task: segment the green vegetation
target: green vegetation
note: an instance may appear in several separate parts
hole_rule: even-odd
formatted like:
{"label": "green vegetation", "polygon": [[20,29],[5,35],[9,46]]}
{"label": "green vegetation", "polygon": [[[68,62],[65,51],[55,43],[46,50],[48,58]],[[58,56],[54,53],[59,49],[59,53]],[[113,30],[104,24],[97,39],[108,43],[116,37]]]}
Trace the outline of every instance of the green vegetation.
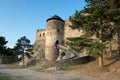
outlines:
{"label": "green vegetation", "polygon": [[[99,60],[99,67],[102,68],[103,66],[103,55],[106,51],[105,44],[105,42],[110,41],[114,38],[112,37],[117,34],[118,38],[118,49],[120,54],[120,51],[120,19],[120,0],[85,0],[85,1],[87,4],[84,9],[80,11],[76,11],[74,15],[70,16],[69,20],[71,21],[72,25],[70,26],[71,28],[80,30],[81,28],[84,32],[84,33],[79,40],[75,38],[73,39],[68,39],[69,41],[68,43],[70,47],[76,50],[80,51],[82,49],[86,49],[89,54],[90,52],[90,55],[97,56],[98,56]],[[99,40],[91,40],[92,35],[93,36],[94,36]]]}
{"label": "green vegetation", "polygon": [[39,72],[46,72],[55,71],[68,70],[68,67],[62,66],[58,66],[60,67],[56,67],[46,68],[40,68],[36,70]]}
{"label": "green vegetation", "polygon": [[4,45],[6,45],[8,41],[6,41],[5,37],[1,36],[0,37],[0,58],[2,59],[2,63],[12,63],[17,61],[18,59],[17,55],[15,54],[13,49],[5,47],[7,46]]}
{"label": "green vegetation", "polygon": [[80,37],[75,37],[77,38],[68,38],[69,42],[67,42],[67,46],[68,45],[73,49],[79,52],[83,49],[86,49],[87,53],[91,56],[97,57],[101,54],[98,52],[103,51],[101,52],[106,52],[105,47],[106,49],[105,45],[98,42],[93,39],[84,38]]}
{"label": "green vegetation", "polygon": [[19,59],[17,55],[14,50],[15,49],[10,48],[9,49],[6,45],[8,41],[6,41],[5,37],[1,36],[0,37],[0,57],[2,61],[1,62],[5,64],[9,64],[14,63],[18,61],[19,61]]}
{"label": "green vegetation", "polygon": [[[0,37],[0,58],[2,63],[5,64],[12,64],[20,61],[20,59],[21,61],[23,57],[23,59],[24,62],[24,58],[23,55],[24,56],[25,53],[30,59],[30,57],[29,53],[32,51],[33,47],[30,43],[30,40],[25,37],[27,36],[24,36],[17,40],[16,46],[13,47],[15,48],[10,48],[6,46],[6,45],[8,41],[6,41],[5,37],[1,36]],[[19,56],[23,56],[21,57],[17,57]]]}
{"label": "green vegetation", "polygon": [[26,79],[21,79],[17,77],[11,77],[5,74],[0,73],[0,80],[24,80]]}
{"label": "green vegetation", "polygon": [[35,71],[42,72],[46,72],[46,69],[44,68],[40,68]]}
{"label": "green vegetation", "polygon": [[13,80],[13,79],[7,76],[5,76],[1,74],[0,75],[0,80]]}
{"label": "green vegetation", "polygon": [[24,66],[25,66],[24,58],[25,54],[29,57],[27,58],[30,58],[30,54],[28,54],[32,51],[33,47],[32,49],[33,46],[30,44],[30,40],[27,38],[25,37],[27,36],[25,36],[21,37],[21,38],[17,40],[16,46],[14,48],[16,53],[18,53],[18,55],[22,56],[23,67]]}

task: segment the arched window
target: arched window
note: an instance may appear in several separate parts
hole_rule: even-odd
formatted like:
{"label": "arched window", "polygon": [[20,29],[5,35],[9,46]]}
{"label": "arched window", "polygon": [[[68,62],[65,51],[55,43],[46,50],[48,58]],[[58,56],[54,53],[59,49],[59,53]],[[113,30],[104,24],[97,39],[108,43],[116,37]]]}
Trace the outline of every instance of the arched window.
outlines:
{"label": "arched window", "polygon": [[59,43],[59,40],[57,40],[55,44],[56,48]]}

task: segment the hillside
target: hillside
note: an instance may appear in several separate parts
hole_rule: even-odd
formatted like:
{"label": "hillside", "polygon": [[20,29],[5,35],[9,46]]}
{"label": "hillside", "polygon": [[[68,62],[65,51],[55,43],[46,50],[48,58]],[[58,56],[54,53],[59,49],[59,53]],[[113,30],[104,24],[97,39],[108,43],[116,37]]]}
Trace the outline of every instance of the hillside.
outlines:
{"label": "hillside", "polygon": [[73,66],[69,67],[68,70],[72,70],[76,71],[80,73],[82,73],[89,76],[97,78],[100,78],[102,80],[120,80],[120,57],[118,56],[119,57],[115,57],[109,58],[107,56],[104,60],[104,68],[103,69],[99,69],[98,66],[98,60],[96,60],[86,64]]}

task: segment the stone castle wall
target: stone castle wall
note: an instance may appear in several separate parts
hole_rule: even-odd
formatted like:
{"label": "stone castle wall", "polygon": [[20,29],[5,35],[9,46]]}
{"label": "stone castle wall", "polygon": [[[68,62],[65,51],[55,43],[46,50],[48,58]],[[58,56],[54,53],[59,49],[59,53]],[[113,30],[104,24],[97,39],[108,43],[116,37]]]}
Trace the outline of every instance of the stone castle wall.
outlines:
{"label": "stone castle wall", "polygon": [[36,39],[35,44],[38,44],[45,45],[46,34],[46,30],[44,29],[38,29],[36,33]]}
{"label": "stone castle wall", "polygon": [[[47,25],[46,29],[38,29],[36,33],[36,40],[34,46],[34,51],[33,49],[34,54],[32,55],[33,59],[32,57],[33,60],[27,62],[31,63],[33,61],[41,61],[39,60],[43,58],[44,57],[45,59],[46,54],[44,53],[48,53],[49,58],[56,59],[58,56],[59,53],[58,52],[55,48],[56,48],[55,44],[58,39],[60,45],[65,45],[64,42],[65,40],[66,42],[67,38],[76,37],[80,37],[83,33],[83,31],[81,30],[76,29],[72,29],[69,27],[71,24],[72,23],[68,20],[62,21],[59,17],[56,19],[56,15],[55,17],[52,17],[52,20],[50,17],[47,21]],[[117,50],[117,42],[115,42],[117,38],[115,36],[115,38],[112,42],[112,46],[111,46],[113,51]],[[52,53],[58,53],[57,55],[56,58],[55,58],[53,57],[56,57],[55,56],[51,56],[55,54]],[[108,52],[110,48],[109,49],[109,44],[107,46],[108,48]],[[91,37],[94,38],[95,38],[95,36]],[[59,20],[57,19],[59,18]],[[47,50],[46,48],[47,46]]]}
{"label": "stone castle wall", "polygon": [[[67,38],[76,37],[80,37],[83,33],[83,31],[81,30],[76,29],[72,29],[69,27],[71,24],[72,23],[68,20],[65,20],[64,25],[64,40],[66,41]],[[39,29],[38,31],[37,29],[36,39],[35,43],[42,44],[44,45],[42,46],[45,46],[45,42],[46,38],[45,39],[46,35],[46,30],[45,29],[43,30]],[[112,43],[111,48],[110,47],[109,41],[108,44],[105,45],[108,47],[107,49],[109,52],[110,48],[113,52],[114,50],[116,54],[116,52],[118,47],[117,40],[117,36],[114,36],[114,38],[111,43]],[[94,36],[91,38],[96,39],[98,39]],[[44,37],[43,35],[44,32]],[[41,38],[40,36],[41,33]]]}
{"label": "stone castle wall", "polygon": [[[72,23],[68,20],[65,20],[64,25],[64,40],[66,41],[67,38],[76,37],[80,37],[83,33],[83,31],[82,30],[74,29],[73,29],[69,27],[71,24]],[[45,36],[46,37],[45,33],[46,35],[46,31],[44,28],[43,30],[39,29],[38,31],[37,29],[36,39],[35,43],[37,43],[41,44],[45,43],[45,38],[46,40]],[[118,45],[117,42],[117,36],[114,36],[114,39],[112,41],[112,46],[111,46],[113,50],[117,50]],[[94,36],[90,38],[96,39],[98,39]],[[107,44],[108,50],[109,48],[109,44]],[[43,35],[44,32],[44,37]],[[41,33],[41,38],[40,36]]]}
{"label": "stone castle wall", "polygon": [[[82,30],[72,29],[69,27],[71,24],[72,23],[68,20],[65,20],[64,29],[64,38],[66,41],[66,38],[75,37],[80,37],[83,33],[83,31]],[[46,37],[45,39],[46,36],[46,29],[38,29],[36,35],[36,39],[35,43],[40,44],[46,43],[45,42]],[[51,33],[51,35],[52,35],[52,34]]]}
{"label": "stone castle wall", "polygon": [[65,23],[64,27],[65,29],[65,40],[67,38],[76,37],[80,37],[83,33],[83,31],[82,30],[74,29],[73,29],[69,27],[71,24],[72,23],[68,20],[66,20]]}

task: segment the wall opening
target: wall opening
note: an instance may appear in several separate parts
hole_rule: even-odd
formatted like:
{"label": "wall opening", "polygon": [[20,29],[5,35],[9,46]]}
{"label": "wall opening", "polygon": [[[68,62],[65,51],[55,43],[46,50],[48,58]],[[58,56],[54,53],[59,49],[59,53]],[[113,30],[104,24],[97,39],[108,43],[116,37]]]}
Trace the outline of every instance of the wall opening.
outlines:
{"label": "wall opening", "polygon": [[57,40],[55,44],[56,48],[59,43],[59,40]]}
{"label": "wall opening", "polygon": [[43,33],[43,37],[45,34],[46,33]]}
{"label": "wall opening", "polygon": [[66,54],[67,53],[63,52],[61,54],[61,61],[63,58]]}
{"label": "wall opening", "polygon": [[41,37],[41,33],[39,36]]}

